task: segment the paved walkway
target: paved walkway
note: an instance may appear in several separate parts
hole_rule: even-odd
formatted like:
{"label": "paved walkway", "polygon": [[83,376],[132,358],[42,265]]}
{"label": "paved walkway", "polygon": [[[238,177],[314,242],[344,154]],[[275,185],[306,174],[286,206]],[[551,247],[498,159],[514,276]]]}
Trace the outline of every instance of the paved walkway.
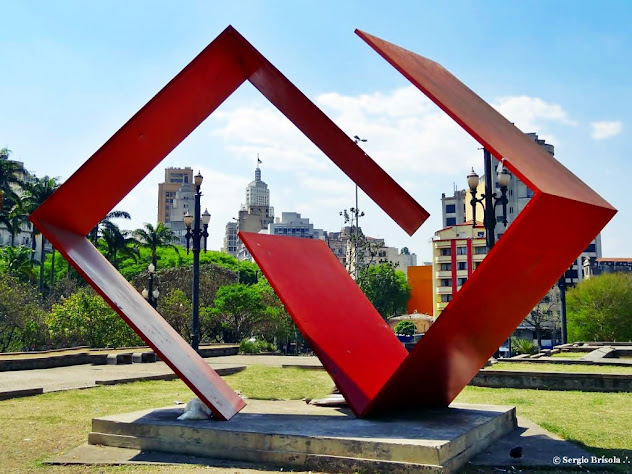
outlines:
{"label": "paved walkway", "polygon": [[[163,362],[114,365],[94,365],[90,364],[53,368],[0,372],[0,393],[42,388],[44,392],[94,387],[97,381],[111,381],[134,378],[153,378],[173,374],[172,370]],[[235,369],[239,367],[258,364],[273,366],[294,365],[312,367],[319,367],[320,363],[316,357],[259,355],[235,355],[214,357],[205,359],[213,369]]]}

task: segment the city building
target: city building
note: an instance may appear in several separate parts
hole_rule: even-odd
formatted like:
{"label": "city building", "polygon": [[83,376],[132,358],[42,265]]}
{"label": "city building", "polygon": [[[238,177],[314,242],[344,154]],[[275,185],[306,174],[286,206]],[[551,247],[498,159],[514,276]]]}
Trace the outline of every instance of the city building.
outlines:
{"label": "city building", "polygon": [[226,224],[223,252],[234,256],[240,260],[253,260],[243,243],[238,239],[237,234],[240,231],[258,233],[263,230],[268,228],[269,224],[274,223],[274,209],[270,204],[270,192],[267,185],[262,179],[260,165],[261,161],[259,159],[255,171],[255,179],[248,184],[246,188],[246,199],[238,213],[237,222],[230,222]]}
{"label": "city building", "polygon": [[193,183],[193,171],[191,167],[181,168],[170,167],[165,169],[165,181],[158,184],[158,217],[157,221],[166,224],[171,221],[172,204],[176,198],[176,194],[184,184],[189,184]]}
{"label": "city building", "polygon": [[[500,239],[505,231],[513,222],[534,195],[533,191],[516,176],[512,174],[507,190],[507,227],[503,225],[502,206],[495,206],[496,221],[495,234],[496,242]],[[445,228],[473,220],[470,190],[455,190],[452,196],[442,195],[442,207],[443,227]],[[601,258],[601,235],[599,234],[588,246],[585,250],[571,265],[565,274],[567,285],[574,285],[582,279],[583,258]],[[527,136],[552,156],[554,156],[554,145],[547,143],[535,133],[526,133]],[[485,192],[485,177],[481,175],[476,197],[481,197]],[[484,206],[479,202],[476,206],[476,221],[482,221],[484,214]],[[497,195],[500,196],[500,190],[497,180],[497,173],[492,172],[492,186]],[[494,157],[492,161],[492,170],[496,169],[498,162]]]}
{"label": "city building", "polygon": [[477,221],[475,225],[470,221],[458,225],[447,227],[436,232],[433,241],[432,282],[433,292],[433,315],[435,320],[452,299],[454,294],[465,284],[487,253],[485,234],[485,229],[482,223]]}
{"label": "city building", "polygon": [[226,253],[234,257],[238,256],[237,255],[238,241],[238,223],[233,221],[226,224],[225,233],[222,250],[222,252]]}
{"label": "city building", "polygon": [[348,241],[350,240],[352,228],[351,226],[344,226],[340,232],[325,232],[325,239],[329,247],[346,270],[347,267],[347,259]]}
{"label": "city building", "polygon": [[407,280],[411,290],[409,300],[407,304],[407,309],[409,314],[416,313],[430,315],[434,315],[433,296],[433,272],[432,263],[416,266],[409,266],[407,269]]}
{"label": "city building", "polygon": [[321,229],[315,229],[313,224],[309,222],[309,218],[303,218],[300,213],[292,212],[282,212],[281,217],[276,217],[274,222],[269,224],[267,228],[260,231],[262,233],[273,235],[278,235],[314,239],[325,240],[325,232]]}
{"label": "city building", "polygon": [[168,192],[174,196],[169,198],[169,221],[164,224],[172,230],[179,240],[178,244],[182,246],[186,246],[186,235],[187,229],[183,218],[188,214],[196,218],[195,207],[195,194],[194,185],[189,181],[181,183],[179,189],[174,193]]}
{"label": "city building", "polygon": [[587,258],[589,257],[583,259],[583,270],[582,275],[583,279],[587,279],[593,276],[597,276],[606,273],[625,273],[632,272],[632,258]]}

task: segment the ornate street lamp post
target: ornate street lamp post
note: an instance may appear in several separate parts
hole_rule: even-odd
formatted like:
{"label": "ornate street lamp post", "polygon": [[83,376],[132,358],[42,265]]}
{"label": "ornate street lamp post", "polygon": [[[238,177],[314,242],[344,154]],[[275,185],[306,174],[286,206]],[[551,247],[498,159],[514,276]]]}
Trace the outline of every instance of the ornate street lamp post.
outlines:
{"label": "ornate street lamp post", "polygon": [[[502,207],[502,221],[505,227],[508,225],[507,216],[507,202],[508,204],[507,191],[511,176],[508,170],[503,166],[501,162],[497,170],[497,180],[501,193],[499,197],[496,192],[492,192],[491,158],[491,154],[488,150],[484,149],[484,155],[485,190],[480,198],[476,198],[477,190],[480,181],[479,176],[473,169],[467,176],[467,182],[472,196],[470,203],[472,207],[473,227],[476,225],[476,207],[479,202],[483,206],[484,214],[483,220],[486,231],[486,245],[489,253],[495,244],[496,210],[496,205],[500,203]],[[508,340],[508,345],[509,355],[511,358],[511,335]]]}
{"label": "ornate street lamp post", "polygon": [[[200,339],[199,306],[199,259],[202,237],[204,237],[204,251],[206,254],[207,248],[208,227],[211,216],[207,209],[201,216],[201,223],[200,220],[200,199],[202,194],[200,190],[203,178],[200,172],[194,178],[195,190],[194,217],[187,213],[184,217],[184,221],[187,231],[185,236],[187,244],[187,254],[189,253],[190,245],[190,241],[192,241],[193,260],[192,311],[192,325],[191,344],[193,349],[198,351],[199,347]],[[193,223],[193,231],[190,230]],[[202,231],[201,224],[204,226]]]}
{"label": "ornate street lamp post", "polygon": [[154,280],[155,267],[153,263],[150,263],[148,267],[149,276],[148,281],[148,289],[144,288],[141,293],[143,297],[147,300],[152,307],[156,308],[158,299],[160,294],[159,290],[153,288]]}
{"label": "ornate street lamp post", "polygon": [[508,225],[507,216],[507,191],[511,176],[506,168],[499,166],[497,180],[502,195],[498,196],[495,192],[492,192],[491,159],[491,153],[484,149],[485,188],[485,192],[477,200],[476,196],[479,183],[479,177],[473,168],[467,177],[468,184],[472,197],[470,203],[472,207],[473,219],[473,227],[476,223],[476,204],[479,203],[483,206],[484,214],[484,226],[486,230],[486,240],[488,251],[491,250],[495,243],[495,236],[496,218],[495,211],[496,205],[500,203],[502,206],[502,221],[505,227]]}
{"label": "ornate street lamp post", "polygon": [[[355,215],[355,243],[354,247],[355,261],[354,275],[355,273],[355,281],[358,282],[359,264],[358,250],[359,236],[359,217],[364,217],[364,212],[360,213],[358,206],[358,186],[356,183],[355,188],[355,208],[350,208],[351,212]],[[355,144],[357,145],[361,142],[367,142],[367,139],[363,139],[356,135],[355,134],[354,139]]]}

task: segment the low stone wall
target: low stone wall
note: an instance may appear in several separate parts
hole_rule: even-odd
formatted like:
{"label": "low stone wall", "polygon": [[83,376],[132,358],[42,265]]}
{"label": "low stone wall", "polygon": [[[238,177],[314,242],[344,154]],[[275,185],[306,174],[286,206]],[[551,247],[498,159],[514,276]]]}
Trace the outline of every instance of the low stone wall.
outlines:
{"label": "low stone wall", "polygon": [[483,387],[498,388],[508,388],[554,390],[562,391],[571,390],[601,392],[632,392],[632,375],[612,374],[561,373],[553,372],[536,372],[493,370],[486,369],[481,371],[471,380],[470,385]]}
{"label": "low stone wall", "polygon": [[[107,364],[109,356],[111,363],[133,363],[133,353],[139,354],[143,348],[130,348],[129,352],[118,349],[106,350],[98,349],[84,350],[63,354],[55,354],[62,351],[69,352],[69,350],[52,351],[45,353],[31,353],[7,354],[5,358],[0,358],[0,372],[7,371],[42,369],[86,364],[101,365]],[[203,346],[199,350],[201,357],[212,357],[234,355],[238,354],[238,345],[227,344],[225,345]],[[153,352],[145,349],[137,360],[145,363],[160,360]],[[124,360],[128,355],[129,361]]]}

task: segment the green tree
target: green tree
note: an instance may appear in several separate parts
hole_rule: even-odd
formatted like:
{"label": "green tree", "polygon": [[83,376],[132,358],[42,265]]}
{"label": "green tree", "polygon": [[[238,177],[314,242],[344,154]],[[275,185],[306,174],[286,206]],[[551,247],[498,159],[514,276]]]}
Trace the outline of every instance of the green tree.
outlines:
{"label": "green tree", "polygon": [[410,294],[410,290],[403,272],[396,270],[392,264],[386,262],[364,268],[360,273],[358,284],[364,293],[379,313],[385,319],[405,313]]}
{"label": "green tree", "polygon": [[539,351],[542,349],[542,336],[544,331],[548,331],[555,334],[560,324],[560,295],[559,288],[556,284],[531,311],[522,323],[536,332],[537,347]]}
{"label": "green tree", "polygon": [[5,209],[0,214],[0,224],[4,225],[10,233],[11,239],[10,245],[14,247],[15,241],[15,236],[21,232],[24,224],[28,223],[28,216],[25,210],[22,199],[17,195],[12,198],[6,200],[5,204],[11,202],[11,206],[5,206]]}
{"label": "green tree", "polygon": [[[42,178],[36,178],[33,182],[25,184],[24,188],[26,192],[24,200],[26,210],[29,215],[35,211],[45,200],[49,198],[60,185],[59,178],[52,178],[45,176]],[[42,232],[36,227],[32,225],[31,236],[31,247],[33,251],[31,258],[32,260],[34,256],[36,247],[36,237]],[[42,237],[42,243],[40,261],[44,261],[44,251],[45,239]]]}
{"label": "green tree", "polygon": [[266,310],[261,293],[256,287],[242,284],[234,284],[221,287],[217,291],[215,299],[213,303],[214,308],[213,313],[220,316],[225,325],[225,342],[240,342],[244,337],[251,336],[254,328],[260,321],[264,315]]}
{"label": "green tree", "polygon": [[141,340],[125,322],[100,296],[88,289],[83,289],[65,299],[59,304],[53,305],[47,322],[52,343],[58,347],[66,347],[86,345],[93,347],[122,347],[142,344]]}
{"label": "green tree", "polygon": [[416,331],[416,327],[413,321],[404,320],[397,323],[394,328],[394,333],[398,335],[409,336],[413,336]]}
{"label": "green tree", "polygon": [[140,245],[149,249],[151,253],[151,261],[156,268],[157,266],[157,251],[161,248],[173,248],[179,256],[179,247],[173,244],[179,240],[173,231],[168,227],[166,227],[164,223],[160,222],[156,227],[148,223],[145,224],[144,229],[138,229],[134,231],[134,235],[140,243]]}
{"label": "green tree", "polygon": [[120,219],[120,218],[129,220],[131,218],[130,214],[125,211],[115,210],[106,215],[97,225],[93,228],[88,236],[95,246],[97,245],[98,241],[99,234],[105,229],[110,228],[114,228],[118,229],[118,226],[112,222],[112,219]]}
{"label": "green tree", "polygon": [[191,301],[182,289],[175,288],[166,292],[165,296],[160,299],[159,311],[163,317],[184,339],[189,340],[191,332],[191,325],[192,305]]}
{"label": "green tree", "polygon": [[46,344],[46,333],[44,319],[44,312],[36,303],[37,297],[33,289],[7,273],[0,276],[0,352],[13,351],[21,351],[30,349],[39,348]]}
{"label": "green tree", "polygon": [[567,291],[567,309],[568,341],[632,341],[632,274],[614,273],[612,274],[604,274],[584,280]]}
{"label": "green tree", "polygon": [[128,258],[135,260],[138,258],[139,254],[137,247],[138,242],[131,236],[129,231],[121,230],[114,224],[110,224],[103,228],[100,241],[105,256],[115,268],[118,268],[121,259]]}
{"label": "green tree", "polygon": [[35,276],[33,268],[33,264],[30,258],[32,252],[29,248],[22,246],[16,247],[6,247],[0,248],[0,268],[3,272],[16,278],[25,283],[33,280]]}
{"label": "green tree", "polygon": [[6,205],[10,207],[13,200],[17,199],[17,195],[14,190],[13,186],[21,187],[23,183],[21,176],[23,175],[24,171],[23,167],[17,162],[9,160],[10,153],[12,152],[5,147],[0,149],[0,214]]}

